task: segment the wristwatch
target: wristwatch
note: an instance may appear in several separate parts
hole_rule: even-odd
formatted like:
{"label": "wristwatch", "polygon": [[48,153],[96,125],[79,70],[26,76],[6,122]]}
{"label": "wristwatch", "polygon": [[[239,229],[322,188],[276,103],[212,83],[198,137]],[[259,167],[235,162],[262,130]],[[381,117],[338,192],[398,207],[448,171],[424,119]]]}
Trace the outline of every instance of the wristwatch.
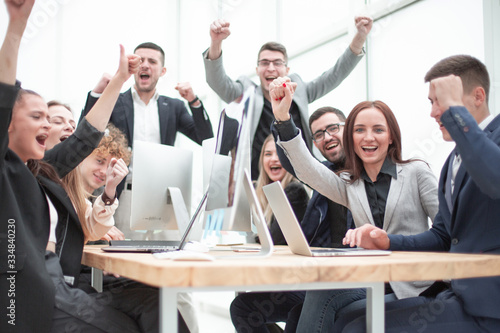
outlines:
{"label": "wristwatch", "polygon": [[109,198],[104,191],[101,197],[101,198],[105,205],[109,206],[113,204],[117,196],[116,192],[115,191],[115,196],[113,198]]}

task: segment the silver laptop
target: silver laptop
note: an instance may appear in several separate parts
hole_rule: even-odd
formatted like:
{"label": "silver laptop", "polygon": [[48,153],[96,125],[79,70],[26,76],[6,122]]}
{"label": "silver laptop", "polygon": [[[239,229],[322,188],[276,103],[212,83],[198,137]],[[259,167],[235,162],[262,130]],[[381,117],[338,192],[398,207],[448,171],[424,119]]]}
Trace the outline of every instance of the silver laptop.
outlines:
{"label": "silver laptop", "polygon": [[110,241],[110,246],[101,248],[101,250],[108,252],[145,252],[152,253],[161,252],[178,251],[183,250],[185,245],[186,245],[189,234],[197,219],[207,198],[208,190],[202,198],[189,223],[180,241],[175,241],[161,240],[157,241],[147,240],[139,240],[135,241],[131,240],[118,241],[114,240]]}
{"label": "silver laptop", "polygon": [[298,220],[297,220],[279,180],[263,187],[264,192],[271,208],[291,251],[295,254],[307,256],[374,256],[389,255],[392,251],[378,250],[370,250],[359,248],[331,248],[311,249],[306,239]]}

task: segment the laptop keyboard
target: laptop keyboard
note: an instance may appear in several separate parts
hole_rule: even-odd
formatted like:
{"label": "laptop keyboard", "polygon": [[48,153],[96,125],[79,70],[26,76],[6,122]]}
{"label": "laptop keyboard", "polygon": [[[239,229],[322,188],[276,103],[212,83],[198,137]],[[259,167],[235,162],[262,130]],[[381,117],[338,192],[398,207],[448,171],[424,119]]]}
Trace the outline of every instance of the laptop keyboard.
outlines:
{"label": "laptop keyboard", "polygon": [[180,242],[178,241],[172,241],[160,240],[158,241],[154,240],[148,241],[150,240],[124,240],[118,241],[114,240],[110,241],[110,246],[114,247],[129,248],[137,249],[144,252],[163,252],[176,250],[179,248]]}

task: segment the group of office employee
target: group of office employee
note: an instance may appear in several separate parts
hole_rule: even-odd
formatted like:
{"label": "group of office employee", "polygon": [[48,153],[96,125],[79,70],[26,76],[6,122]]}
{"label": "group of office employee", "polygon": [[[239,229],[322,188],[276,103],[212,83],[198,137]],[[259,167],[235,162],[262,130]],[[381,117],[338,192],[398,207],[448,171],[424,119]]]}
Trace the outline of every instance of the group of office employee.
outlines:
{"label": "group of office employee", "polygon": [[[320,108],[309,115],[308,104],[334,90],[349,75],[366,53],[363,47],[373,25],[371,17],[355,17],[356,34],[336,63],[313,81],[305,82],[296,74],[289,74],[287,49],[278,42],[266,42],[258,52],[256,72],[260,84],[243,75],[234,81],[225,74],[222,57],[222,43],[230,34],[230,23],[219,18],[210,25],[211,45],[202,55],[208,84],[227,104],[237,99],[250,87],[255,87],[251,139],[252,176],[258,193],[265,184],[281,180],[310,246],[328,247],[355,246],[372,249],[500,254],[500,186],[500,118],[489,114],[490,77],[484,63],[469,55],[456,55],[440,60],[422,76],[428,85],[432,116],[436,121],[444,140],[457,144],[444,164],[438,181],[423,159],[402,159],[402,135],[395,115],[384,101],[360,101],[347,115],[332,106]],[[126,223],[130,203],[126,200],[132,177],[127,167],[134,139],[173,146],[177,131],[199,144],[213,136],[212,125],[202,102],[187,82],[175,87],[190,106],[190,113],[182,100],[160,95],[156,88],[158,80],[166,73],[164,50],[153,42],[140,43],[130,56],[121,47],[117,74],[102,76],[90,94],[77,126],[69,107],[55,102],[47,104],[38,93],[22,88],[16,76],[20,42],[35,0],[4,0],[10,21],[0,52],[0,104],[1,130],[0,188],[2,200],[0,215],[0,327],[2,332],[155,332],[159,331],[158,289],[114,275],[105,276],[104,291],[98,294],[88,283],[88,275],[80,265],[84,243],[90,240],[121,239],[130,235]],[[500,328],[500,277],[441,281],[386,282],[385,332],[498,332]],[[231,319],[237,332],[282,332],[276,322],[285,322],[285,332],[366,332],[366,292],[363,288],[342,290],[240,293],[230,306]],[[183,295],[178,303],[179,332],[198,332],[198,324],[189,295]],[[286,244],[264,196],[259,196],[275,244]],[[136,83],[123,94],[119,90],[132,74]],[[325,159],[320,163],[310,152],[314,145]],[[314,189],[310,198],[303,184]],[[90,193],[102,186],[101,195]]]}

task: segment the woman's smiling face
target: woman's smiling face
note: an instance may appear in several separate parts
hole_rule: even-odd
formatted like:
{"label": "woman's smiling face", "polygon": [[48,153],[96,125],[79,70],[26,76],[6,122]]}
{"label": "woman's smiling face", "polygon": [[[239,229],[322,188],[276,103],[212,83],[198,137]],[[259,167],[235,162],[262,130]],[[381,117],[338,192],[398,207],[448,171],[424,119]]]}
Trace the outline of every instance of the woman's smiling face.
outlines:
{"label": "woman's smiling face", "polygon": [[51,129],[49,133],[49,137],[46,143],[46,149],[48,150],[52,148],[57,144],[63,141],[73,134],[76,127],[76,123],[73,116],[72,112],[65,107],[61,105],[53,105],[48,108],[50,117]]}
{"label": "woman's smiling face", "polygon": [[47,106],[44,100],[40,96],[27,93],[24,95],[20,101],[17,101],[13,109],[12,119],[8,129],[9,137],[9,148],[12,150],[25,162],[29,159],[42,159],[46,149],[46,142],[51,128],[50,119]]}
{"label": "woman's smiling face", "polygon": [[353,139],[355,152],[363,162],[365,169],[369,166],[381,168],[386,158],[389,146],[392,142],[389,131],[388,125],[384,115],[381,111],[375,108],[368,108],[359,112],[354,122]]}
{"label": "woman's smiling face", "polygon": [[264,149],[263,162],[263,170],[273,182],[280,180],[280,181],[284,178],[286,174],[286,170],[282,166],[280,162],[277,154],[274,140],[269,140],[263,148]]}

